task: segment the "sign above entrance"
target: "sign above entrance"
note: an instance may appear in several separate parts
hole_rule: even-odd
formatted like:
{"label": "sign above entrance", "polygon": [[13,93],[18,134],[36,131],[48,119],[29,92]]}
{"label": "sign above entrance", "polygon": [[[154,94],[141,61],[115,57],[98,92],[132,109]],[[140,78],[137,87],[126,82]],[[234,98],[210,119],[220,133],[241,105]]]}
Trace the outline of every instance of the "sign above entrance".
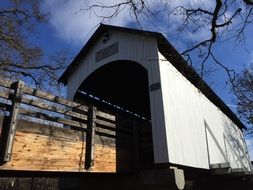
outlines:
{"label": "sign above entrance", "polygon": [[111,45],[97,52],[96,51],[95,57],[95,61],[97,62],[113,55],[117,53],[118,53],[118,43],[115,43]]}

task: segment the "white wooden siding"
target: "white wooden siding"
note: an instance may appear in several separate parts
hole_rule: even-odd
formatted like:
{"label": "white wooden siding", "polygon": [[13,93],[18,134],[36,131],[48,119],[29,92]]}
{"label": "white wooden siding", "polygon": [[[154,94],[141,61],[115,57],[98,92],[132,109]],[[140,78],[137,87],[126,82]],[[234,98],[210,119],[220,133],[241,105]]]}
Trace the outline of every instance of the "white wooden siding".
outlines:
{"label": "white wooden siding", "polygon": [[[242,134],[236,125],[209,100],[165,59],[158,51],[157,39],[113,30],[108,32],[110,33],[110,39],[107,43],[103,43],[100,37],[82,60],[78,67],[71,75],[68,81],[67,92],[68,99],[73,99],[74,95],[81,84],[90,74],[100,67],[113,61],[124,60],[128,60],[137,62],[147,69],[149,85],[161,82],[161,89],[150,92],[150,103],[155,163],[171,163],[199,168],[209,168],[211,164],[229,162],[233,168],[249,168],[249,162],[247,150]],[[115,43],[119,43],[119,52],[109,57],[95,63],[95,56],[96,52]]]}
{"label": "white wooden siding", "polygon": [[217,107],[208,99],[192,84],[168,61],[159,53],[159,61],[161,77],[162,91],[164,106],[164,110],[166,129],[166,134],[168,146],[169,162],[177,164],[200,168],[209,168],[211,164],[229,162],[232,168],[250,168],[248,159],[247,148],[244,142],[241,130]]}

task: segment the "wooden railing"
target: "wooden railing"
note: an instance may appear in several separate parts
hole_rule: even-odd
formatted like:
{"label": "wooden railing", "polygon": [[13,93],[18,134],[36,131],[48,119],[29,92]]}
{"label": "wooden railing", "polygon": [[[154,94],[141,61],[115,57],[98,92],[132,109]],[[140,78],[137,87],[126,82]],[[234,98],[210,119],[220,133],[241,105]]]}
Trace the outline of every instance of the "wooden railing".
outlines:
{"label": "wooden railing", "polygon": [[70,101],[43,91],[26,86],[23,81],[12,82],[12,81],[0,79],[0,108],[4,114],[4,119],[1,132],[1,162],[7,162],[11,160],[12,150],[18,118],[22,117],[33,121],[49,123],[58,126],[72,128],[70,129],[86,132],[86,136],[85,169],[91,167],[93,162],[94,136],[96,134],[108,137],[109,138],[116,138],[116,125],[115,123],[116,119],[114,115],[106,113],[97,109],[96,107],[92,106],[82,105],[76,102]]}
{"label": "wooden railing", "polygon": [[[12,82],[12,81],[0,79],[0,108],[4,117],[1,131],[0,148],[0,161],[4,163],[11,161],[13,144],[15,140],[15,133],[17,129],[18,120],[23,119],[37,123],[37,122],[56,127],[69,128],[73,130],[77,130],[85,133],[84,139],[85,143],[85,163],[84,168],[89,169],[94,164],[94,150],[95,144],[105,144],[113,149],[117,151],[117,155],[116,162],[125,164],[116,167],[120,170],[126,167],[134,169],[141,167],[149,167],[153,165],[153,156],[152,133],[150,122],[146,120],[133,119],[133,116],[128,116],[124,113],[108,112],[101,108],[94,106],[94,104],[85,105],[65,99],[37,89],[31,88],[21,81]],[[128,166],[130,162],[133,166]]]}

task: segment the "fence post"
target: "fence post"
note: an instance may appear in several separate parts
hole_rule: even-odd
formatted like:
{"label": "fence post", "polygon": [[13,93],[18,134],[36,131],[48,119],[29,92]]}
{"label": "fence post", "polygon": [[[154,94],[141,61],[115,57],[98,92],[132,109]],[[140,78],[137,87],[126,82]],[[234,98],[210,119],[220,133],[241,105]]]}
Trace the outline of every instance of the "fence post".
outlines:
{"label": "fence post", "polygon": [[88,122],[87,125],[86,141],[85,158],[85,169],[89,169],[90,167],[94,165],[94,142],[95,144],[94,139],[95,135],[96,121],[96,107],[94,106],[89,106]]}
{"label": "fence post", "polygon": [[11,89],[15,90],[13,96],[11,96],[12,105],[11,106],[10,114],[9,116],[5,116],[2,127],[1,138],[1,161],[3,162],[7,162],[11,160],[13,146],[15,135],[18,117],[20,102],[21,104],[22,94],[22,89],[24,85],[24,82],[22,81],[18,81],[13,83],[12,82]]}

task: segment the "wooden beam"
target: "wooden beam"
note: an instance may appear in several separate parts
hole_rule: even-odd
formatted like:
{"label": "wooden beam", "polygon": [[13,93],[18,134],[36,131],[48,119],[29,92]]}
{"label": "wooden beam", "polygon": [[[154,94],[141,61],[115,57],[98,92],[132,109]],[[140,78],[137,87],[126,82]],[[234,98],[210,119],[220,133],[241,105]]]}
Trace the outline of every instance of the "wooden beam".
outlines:
{"label": "wooden beam", "polygon": [[108,113],[102,112],[104,111],[98,111],[97,109],[97,116],[104,118],[109,120],[114,121],[116,120],[115,116]]}
{"label": "wooden beam", "polygon": [[85,158],[85,169],[90,169],[94,164],[94,139],[96,127],[96,108],[95,106],[91,106],[89,107],[88,122],[87,126],[86,141]]}
{"label": "wooden beam", "polygon": [[98,119],[96,119],[96,124],[102,126],[106,126],[111,128],[114,129],[116,128],[116,124],[114,123],[109,122]]}
{"label": "wooden beam", "polygon": [[24,93],[37,97],[43,99],[53,102],[63,105],[80,110],[86,112],[87,112],[88,108],[87,106],[79,104],[80,103],[73,102],[65,99],[58,96],[53,95],[49,93],[29,87],[25,86],[23,90]]}
{"label": "wooden beam", "polygon": [[224,162],[226,163],[220,163],[212,164],[210,165],[210,169],[217,169],[226,168],[224,169],[230,168],[230,166],[229,162]]}
{"label": "wooden beam", "polygon": [[25,105],[30,105],[34,107],[40,108],[41,109],[46,110],[57,113],[64,114],[64,115],[74,117],[83,120],[87,120],[86,113],[82,114],[72,111],[66,109],[63,109],[57,106],[51,105],[47,104],[49,103],[44,103],[40,101],[31,99],[29,98],[23,97],[22,99],[22,103],[27,104]]}
{"label": "wooden beam", "polygon": [[77,129],[84,130],[86,129],[86,125],[85,123],[76,121],[63,118],[55,116],[51,116],[47,114],[41,112],[30,110],[20,108],[20,114],[23,115],[35,118],[40,119],[47,121],[50,121],[66,125],[70,125],[72,128],[72,126],[76,128]]}
{"label": "wooden beam", "polygon": [[3,79],[1,77],[0,82],[0,86],[7,88],[10,88],[13,83],[12,81]]}
{"label": "wooden beam", "polygon": [[230,175],[235,176],[242,177],[240,176],[245,176],[247,171],[248,170],[246,170],[242,168],[233,168],[231,171]]}
{"label": "wooden beam", "polygon": [[230,173],[231,173],[231,168],[229,162],[225,162],[223,163],[211,164],[210,167],[211,171],[212,169],[212,174],[217,175],[226,175]]}
{"label": "wooden beam", "polygon": [[14,95],[12,99],[12,104],[9,117],[5,116],[2,129],[1,136],[1,161],[3,162],[7,162],[11,160],[13,144],[16,130],[18,116],[20,104],[22,97],[22,89],[24,86],[24,82],[20,81],[17,81],[11,85],[11,87],[14,91]]}

